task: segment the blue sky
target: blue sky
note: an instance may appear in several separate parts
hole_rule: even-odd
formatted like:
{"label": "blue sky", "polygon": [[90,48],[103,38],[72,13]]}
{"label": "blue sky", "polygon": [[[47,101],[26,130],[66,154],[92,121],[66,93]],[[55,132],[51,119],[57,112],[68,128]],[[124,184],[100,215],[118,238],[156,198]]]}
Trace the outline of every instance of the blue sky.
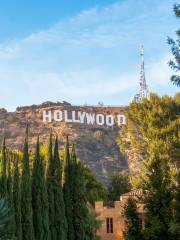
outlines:
{"label": "blue sky", "polygon": [[140,69],[140,45],[144,43],[145,53],[146,78],[150,91],[156,92],[161,95],[167,94],[172,95],[179,90],[168,81],[172,73],[167,63],[172,56],[166,41],[168,35],[174,37],[179,24],[172,11],[174,1],[166,0],[136,0],[136,4],[133,0],[114,1],[110,0],[60,0],[33,0],[29,1],[17,0],[1,0],[0,5],[0,83],[1,88],[0,101],[1,106],[12,112],[18,106],[36,104],[46,101],[68,101],[74,104],[96,104],[101,101],[108,105],[123,105],[129,103],[139,88],[138,82]]}

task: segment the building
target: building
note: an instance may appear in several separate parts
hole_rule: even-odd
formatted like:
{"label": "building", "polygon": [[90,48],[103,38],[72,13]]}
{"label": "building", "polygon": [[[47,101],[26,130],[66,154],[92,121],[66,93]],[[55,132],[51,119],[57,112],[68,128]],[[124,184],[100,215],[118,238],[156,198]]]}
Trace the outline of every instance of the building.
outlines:
{"label": "building", "polygon": [[137,208],[140,220],[140,223],[143,228],[145,221],[145,215],[144,204],[140,203],[138,203],[138,200],[142,199],[142,190],[136,190],[128,193],[124,194],[121,196],[119,201],[115,201],[113,207],[104,206],[102,201],[99,201],[95,203],[95,209],[98,214],[98,220],[102,221],[102,225],[97,234],[102,240],[123,240],[123,233],[125,229],[124,207],[130,197],[137,200]]}

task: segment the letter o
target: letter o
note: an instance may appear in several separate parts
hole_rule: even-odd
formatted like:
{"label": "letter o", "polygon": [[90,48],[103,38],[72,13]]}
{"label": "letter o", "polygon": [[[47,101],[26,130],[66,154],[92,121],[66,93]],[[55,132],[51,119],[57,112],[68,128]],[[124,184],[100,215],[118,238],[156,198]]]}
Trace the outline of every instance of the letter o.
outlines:
{"label": "letter o", "polygon": [[109,126],[113,126],[114,124],[114,117],[111,115],[107,115],[106,118],[106,125]]}
{"label": "letter o", "polygon": [[96,117],[96,123],[99,125],[104,125],[105,121],[104,116],[103,114],[97,114]]}
{"label": "letter o", "polygon": [[55,110],[54,113],[54,120],[59,122],[62,121],[62,111],[58,110]]}

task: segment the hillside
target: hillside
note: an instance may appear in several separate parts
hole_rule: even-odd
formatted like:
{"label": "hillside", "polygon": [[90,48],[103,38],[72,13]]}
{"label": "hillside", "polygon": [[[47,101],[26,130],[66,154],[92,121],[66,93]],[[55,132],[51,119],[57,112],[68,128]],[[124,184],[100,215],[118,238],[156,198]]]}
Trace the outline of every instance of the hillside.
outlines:
{"label": "hillside", "polygon": [[[126,115],[128,108],[126,107],[106,107],[100,106],[96,107],[88,106],[73,106],[70,104],[65,102],[61,103],[55,103],[47,102],[40,105],[34,105],[26,107],[18,107],[15,112],[8,112],[4,109],[0,109],[0,140],[5,135],[7,139],[7,145],[15,149],[20,148],[21,150],[24,139],[24,130],[28,121],[30,128],[30,133],[29,138],[30,148],[33,148],[36,142],[37,135],[39,134],[42,142],[48,143],[49,134],[51,130],[54,135],[58,134],[60,141],[61,150],[64,144],[64,136],[69,134],[70,142],[75,142],[77,147],[78,157],[93,170],[98,179],[105,183],[107,183],[110,176],[115,172],[129,168],[126,159],[120,151],[117,143],[117,139],[121,130],[121,126],[118,126],[116,116],[117,114]],[[95,118],[99,113],[99,126],[95,121],[93,125],[92,122],[87,123],[87,121],[78,122],[77,117],[75,118],[76,122],[68,122],[64,120],[57,119],[57,121],[43,121],[43,112],[47,114],[49,110],[53,114],[56,110],[59,113],[66,111],[71,115],[72,111],[76,114],[80,112],[82,113],[95,114]],[[101,118],[102,114],[106,116],[104,125]],[[111,124],[112,116],[116,119],[114,125]],[[108,126],[106,120],[108,119],[109,123]]]}

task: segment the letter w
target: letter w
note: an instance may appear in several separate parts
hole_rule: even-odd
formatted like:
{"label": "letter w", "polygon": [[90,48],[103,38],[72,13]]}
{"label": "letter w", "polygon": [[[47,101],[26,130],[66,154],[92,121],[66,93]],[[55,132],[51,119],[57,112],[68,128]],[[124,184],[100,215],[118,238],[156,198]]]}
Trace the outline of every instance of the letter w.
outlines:
{"label": "letter w", "polygon": [[94,124],[95,120],[95,114],[86,113],[87,124]]}

